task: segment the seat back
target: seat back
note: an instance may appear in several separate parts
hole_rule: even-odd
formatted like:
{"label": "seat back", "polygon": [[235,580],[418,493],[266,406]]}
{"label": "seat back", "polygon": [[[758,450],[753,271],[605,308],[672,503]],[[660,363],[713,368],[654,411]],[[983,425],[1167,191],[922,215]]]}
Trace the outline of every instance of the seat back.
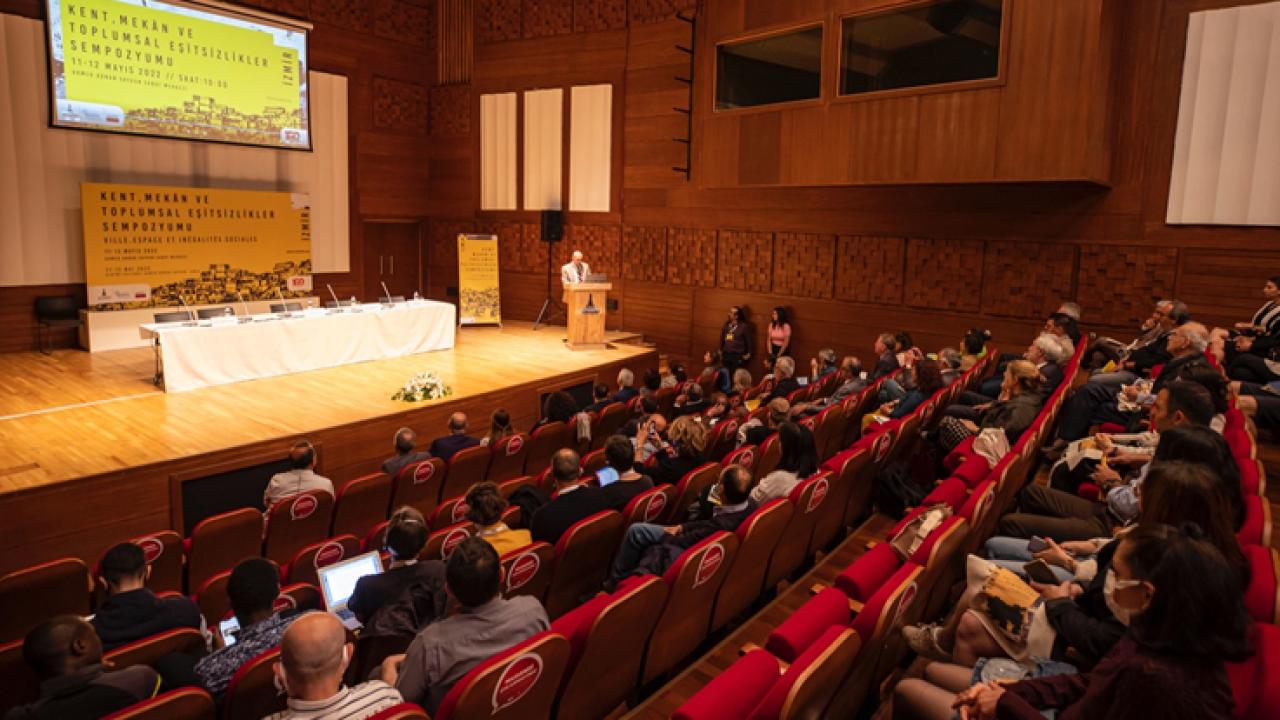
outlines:
{"label": "seat back", "polygon": [[296,553],[285,569],[285,582],[291,584],[301,582],[319,586],[318,569],[361,554],[361,543],[354,535],[343,535],[306,546]]}
{"label": "seat back", "polygon": [[501,557],[502,579],[501,592],[504,598],[528,595],[542,600],[550,583],[554,556],[552,546],[545,542],[535,542],[525,547],[510,551]]}
{"label": "seat back", "polygon": [[389,526],[389,521],[384,520],[373,527],[364,537],[362,541],[362,549],[364,552],[377,551],[382,551],[384,547],[387,530]]}
{"label": "seat back", "polygon": [[195,593],[211,576],[231,568],[242,559],[260,555],[262,546],[263,515],[252,508],[243,508],[210,517],[198,523],[191,532],[187,553],[186,588],[189,593]]}
{"label": "seat back", "polygon": [[409,505],[419,510],[425,516],[429,516],[441,499],[441,492],[445,474],[445,465],[441,459],[433,458],[410,464],[401,469],[394,480],[390,508],[394,509]]}
{"label": "seat back", "polygon": [[626,526],[639,522],[656,522],[665,517],[668,510],[674,503],[675,490],[673,486],[664,483],[636,496],[631,500],[623,511]]}
{"label": "seat back", "polygon": [[760,595],[763,588],[770,558],[789,522],[793,511],[789,499],[777,498],[766,503],[754,511],[735,531],[740,545],[716,599],[710,630],[714,632],[750,607]]}
{"label": "seat back", "polygon": [[721,468],[718,463],[708,462],[686,473],[680,480],[675,489],[675,502],[669,507],[665,518],[668,523],[673,522],[687,508],[698,500],[704,489],[717,481]]}
{"label": "seat back", "polygon": [[875,695],[874,689],[883,677],[881,663],[882,658],[895,657],[901,643],[900,628],[919,614],[913,611],[917,590],[916,580],[921,571],[920,567],[908,562],[900,567],[868,600],[862,611],[855,618],[852,626],[862,640],[862,651],[858,654],[852,672],[839,687],[827,712],[832,717],[855,717],[867,698]]}
{"label": "seat back", "polygon": [[996,480],[989,478],[977,486],[970,494],[957,514],[968,522],[970,530],[968,538],[964,544],[964,553],[974,553],[980,544],[991,535],[1000,514],[995,510],[996,492]]}
{"label": "seat back", "polygon": [[516,433],[500,439],[492,449],[490,466],[487,475],[487,479],[494,482],[499,482],[524,475],[524,469],[528,451],[529,436],[524,433]]}
{"label": "seat back", "polygon": [[923,567],[919,580],[919,617],[931,618],[941,614],[949,600],[952,587],[963,579],[965,568],[960,552],[967,544],[970,527],[962,517],[952,516],[946,520],[930,534],[911,557],[911,561]]}
{"label": "seat back", "polygon": [[643,648],[654,628],[667,596],[667,585],[662,579],[652,575],[626,579],[612,595],[599,597],[562,616],[552,623],[552,629],[568,638],[572,648],[571,662],[561,689],[557,718],[589,718],[604,717],[632,694],[639,681],[643,652],[619,652],[619,648]]}
{"label": "seat back", "polygon": [[753,720],[825,717],[824,712],[831,699],[848,673],[861,649],[862,643],[857,633],[849,627],[833,626],[825,631],[814,644],[796,659],[770,688],[751,716]]}
{"label": "seat back", "polygon": [[[39,697],[41,680],[26,662],[23,656],[23,639],[18,639],[0,645],[0,677],[5,678],[0,684],[0,711],[6,711],[10,708],[36,701]],[[635,653],[638,660],[641,653]]]}
{"label": "seat back", "polygon": [[616,434],[627,421],[627,409],[625,403],[615,402],[604,406],[595,416],[592,427],[592,434],[591,449],[600,449],[611,435]]}
{"label": "seat back", "polygon": [[348,534],[362,538],[376,525],[387,518],[392,492],[392,482],[390,477],[383,473],[379,472],[351,479],[338,490],[334,508],[330,535],[335,536]]}
{"label": "seat back", "polygon": [[776,432],[767,437],[760,445],[759,455],[753,475],[754,481],[758,483],[763,478],[776,469],[781,459],[780,441]]}
{"label": "seat back", "polygon": [[224,695],[222,716],[223,720],[258,720],[263,717],[286,709],[286,697],[275,689],[273,665],[279,658],[280,653],[279,648],[273,648],[254,657],[241,666],[233,676]]}
{"label": "seat back", "polygon": [[474,484],[485,481],[492,456],[490,448],[478,445],[458,451],[449,460],[440,496],[442,500],[465,495]]}
{"label": "seat back", "polygon": [[662,388],[656,391],[653,396],[654,400],[658,407],[658,412],[665,417],[670,418],[674,408],[674,404],[678,394],[677,388],[672,387],[667,388]]}
{"label": "seat back", "polygon": [[581,597],[592,594],[602,584],[608,573],[615,554],[621,542],[625,527],[622,515],[615,511],[606,510],[584,518],[568,528],[556,543],[550,585],[546,593],[544,604],[549,617],[555,618],[576,607]]}
{"label": "seat back", "polygon": [[662,577],[669,588],[668,598],[648,643],[641,679],[642,684],[647,684],[671,669],[697,647],[708,634],[714,601],[733,562],[738,543],[736,535],[726,532],[717,532],[684,551]]}
{"label": "seat back", "polygon": [[1253,623],[1251,631],[1251,643],[1255,653],[1245,661],[1225,664],[1232,687],[1235,704],[1232,717],[1238,720],[1268,720],[1275,717],[1276,708],[1280,708],[1280,684],[1275,680],[1280,674],[1280,628],[1268,623]]}
{"label": "seat back", "polygon": [[435,720],[464,719],[485,717],[494,720],[523,720],[527,718],[548,718],[569,659],[569,640],[556,633],[548,631],[534,636],[479,664],[459,680],[444,697],[435,716]]}
{"label": "seat back", "polygon": [[144,536],[133,538],[129,541],[142,548],[151,571],[146,586],[154,592],[174,591],[181,593],[183,589],[183,571],[184,563],[182,538],[176,531],[167,530]]}
{"label": "seat back", "polygon": [[[837,462],[834,467],[829,466],[838,477],[835,484],[838,490],[836,499],[841,509],[840,525],[846,528],[855,527],[863,516],[870,510],[874,489],[874,476],[871,454],[865,449],[856,449],[847,454],[842,453],[836,456]],[[838,497],[840,493],[844,493],[843,498]]]}
{"label": "seat back", "polygon": [[434,530],[428,537],[423,549],[419,555],[419,560],[436,560],[447,561],[456,547],[474,533],[474,525],[469,521],[463,521]]}
{"label": "seat back", "polygon": [[744,467],[754,477],[755,468],[759,458],[759,452],[755,445],[749,444],[744,445],[726,455],[721,461],[721,466],[724,467],[735,464]]}
{"label": "seat back", "polygon": [[226,570],[206,579],[203,585],[196,589],[194,596],[195,602],[205,620],[207,627],[215,632],[219,622],[225,618],[231,611],[230,601],[227,593],[227,585],[230,575],[230,570]]}
{"label": "seat back", "polygon": [[550,463],[552,455],[560,449],[570,447],[572,443],[568,427],[565,423],[556,421],[549,423],[540,427],[531,434],[528,443],[528,451],[525,461],[524,474],[536,474],[546,468]]}
{"label": "seat back", "polygon": [[1250,583],[1244,594],[1245,606],[1255,621],[1275,624],[1280,622],[1280,551],[1255,545],[1243,545],[1242,550],[1250,567]]}
{"label": "seat back", "polygon": [[429,716],[424,709],[417,705],[412,703],[405,702],[385,709],[373,715],[369,716],[368,720],[430,720]]}
{"label": "seat back", "polygon": [[311,490],[279,500],[268,512],[263,554],[279,565],[288,563],[299,550],[326,537],[330,526],[333,506],[333,496],[327,492],[319,490]]}
{"label": "seat back", "polygon": [[205,638],[198,629],[188,627],[169,630],[143,638],[119,647],[103,655],[103,659],[116,669],[137,665],[151,665],[160,658],[171,653],[179,653],[201,658],[206,652]]}
{"label": "seat back", "polygon": [[580,465],[583,476],[593,476],[601,469],[607,465],[607,460],[604,454],[603,448],[592,450],[582,457]]}
{"label": "seat back", "polygon": [[102,720],[214,720],[216,716],[216,706],[212,697],[202,689],[194,687],[182,687],[158,695],[105,716]]}
{"label": "seat back", "polygon": [[89,615],[92,581],[85,562],[75,558],[62,558],[13,572],[0,578],[0,643],[21,639],[35,626],[55,616],[64,614]]}
{"label": "seat back", "polygon": [[717,463],[733,450],[736,444],[736,436],[740,423],[736,418],[726,418],[715,425],[706,441],[706,459]]}
{"label": "seat back", "polygon": [[431,515],[427,517],[429,527],[438,529],[452,525],[466,520],[466,514],[470,508],[464,501],[464,497],[456,496],[444,500],[435,509]]}
{"label": "seat back", "polygon": [[765,587],[774,587],[781,581],[791,576],[803,563],[806,557],[819,510],[825,502],[830,483],[828,474],[820,473],[795,485],[788,497],[794,509],[782,537],[773,552],[766,575]]}
{"label": "seat back", "polygon": [[837,485],[839,478],[829,471],[821,471],[812,476],[815,483],[809,502],[813,516],[813,526],[806,549],[805,557],[814,557],[817,551],[826,549],[840,529],[837,520],[845,508],[840,503],[845,490]]}
{"label": "seat back", "polygon": [[301,612],[324,609],[324,602],[322,593],[318,586],[306,583],[295,583],[281,588],[280,592],[273,604],[273,609],[278,612],[285,610],[295,610]]}

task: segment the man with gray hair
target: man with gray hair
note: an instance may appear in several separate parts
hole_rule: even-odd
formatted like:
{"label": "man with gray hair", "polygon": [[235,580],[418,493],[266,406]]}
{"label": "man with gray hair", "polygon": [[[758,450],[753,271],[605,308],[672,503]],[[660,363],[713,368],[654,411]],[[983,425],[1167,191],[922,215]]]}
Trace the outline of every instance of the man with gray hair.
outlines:
{"label": "man with gray hair", "polygon": [[825,377],[829,374],[836,371],[838,358],[836,352],[830,348],[824,348],[818,351],[816,358],[811,359],[810,365],[811,369],[811,382],[815,382]]}
{"label": "man with gray hair", "polygon": [[1035,338],[1024,354],[1023,358],[1036,365],[1042,379],[1040,390],[1041,394],[1047,397],[1056,390],[1063,380],[1063,374],[1062,365],[1068,355],[1057,337],[1047,333],[1043,333]]}
{"label": "man with gray hair", "polygon": [[430,447],[430,454],[448,463],[452,456],[461,450],[480,445],[479,439],[467,435],[468,423],[468,417],[463,412],[456,412],[451,415],[448,425],[450,431],[449,435],[434,439]]}
{"label": "man with gray hair", "polygon": [[316,718],[339,720],[363,720],[404,701],[397,690],[381,680],[373,680],[350,687],[343,687],[343,676],[350,662],[353,645],[346,640],[345,629],[337,617],[329,613],[310,612],[295,620],[284,633],[280,647],[280,660],[273,665],[278,683],[288,694],[287,710],[268,716],[266,720],[298,720]]}
{"label": "man with gray hair", "polygon": [[[1089,382],[1104,384],[1116,388],[1123,384],[1132,383],[1151,369],[1168,361],[1171,356],[1166,346],[1169,335],[1173,330],[1189,321],[1191,313],[1184,302],[1172,299],[1161,299],[1155,304],[1152,314],[1141,326],[1139,337],[1125,345],[1109,338],[1101,338],[1089,349],[1083,360],[1084,364],[1094,369]],[[1108,362],[1114,362],[1113,370],[1101,372]]]}
{"label": "man with gray hair", "polygon": [[795,360],[789,356],[781,356],[775,361],[774,372],[774,381],[772,389],[760,402],[764,404],[775,398],[787,398],[788,395],[801,387],[799,383],[794,377],[795,367]]}
{"label": "man with gray hair", "polygon": [[873,382],[897,370],[899,366],[897,355],[898,343],[896,337],[891,333],[885,333],[878,335],[874,345],[874,349],[878,359],[869,380]]}
{"label": "man with gray hair", "polygon": [[431,458],[427,451],[419,451],[415,450],[417,439],[416,432],[405,426],[396,431],[394,438],[394,445],[396,454],[383,462],[382,471],[394,480],[402,469],[409,465]]}
{"label": "man with gray hair", "polygon": [[612,402],[628,402],[639,394],[639,391],[633,387],[634,381],[634,373],[628,368],[624,367],[618,371],[617,380],[618,390],[612,397]]}
{"label": "man with gray hair", "polygon": [[590,267],[584,260],[584,256],[581,251],[575,250],[572,254],[572,261],[562,266],[561,271],[562,283],[566,285],[581,283],[585,281],[590,272]]}

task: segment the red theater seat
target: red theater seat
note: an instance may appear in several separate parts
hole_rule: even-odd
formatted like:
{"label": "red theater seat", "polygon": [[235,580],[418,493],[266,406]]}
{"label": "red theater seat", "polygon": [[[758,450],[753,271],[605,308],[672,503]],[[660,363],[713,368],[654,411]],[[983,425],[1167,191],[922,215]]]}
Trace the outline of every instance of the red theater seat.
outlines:
{"label": "red theater seat", "polygon": [[313,490],[282,499],[273,505],[267,514],[263,555],[279,565],[288,563],[298,551],[307,546],[322,540],[327,536],[332,516],[333,496],[325,491]]}
{"label": "red theater seat", "polygon": [[216,630],[218,623],[232,611],[226,589],[230,574],[230,570],[226,570],[207,579],[201,587],[196,590],[194,599],[208,627]]}
{"label": "red theater seat", "polygon": [[390,507],[391,511],[407,505],[417,508],[424,516],[429,516],[441,499],[441,490],[445,477],[445,465],[438,457],[425,460],[408,465],[401,469],[394,480]]}
{"label": "red theater seat", "polygon": [[263,515],[250,507],[206,518],[196,525],[187,542],[186,554],[187,566],[186,587],[189,593],[196,593],[211,576],[229,569],[244,558],[260,556],[262,548]]}
{"label": "red theater seat", "polygon": [[612,595],[600,595],[556,619],[552,624],[552,630],[567,637],[571,646],[570,662],[561,689],[556,717],[567,718],[591,718],[604,717],[627,700],[638,683],[643,652],[619,652],[619,648],[644,648],[665,603],[668,590],[665,582],[652,574],[625,579]]}
{"label": "red theater seat", "polygon": [[840,686],[828,711],[830,717],[852,717],[857,715],[867,698],[875,695],[876,684],[886,675],[891,665],[896,663],[905,647],[900,634],[900,627],[913,621],[919,615],[916,610],[917,580],[923,569],[908,562],[898,569],[870,598],[854,619],[852,626],[862,640],[862,649],[855,660],[852,672]]}
{"label": "red theater seat", "polygon": [[448,462],[440,496],[442,500],[450,498],[463,496],[474,484],[485,481],[491,461],[492,451],[486,446],[476,446],[457,451]]}
{"label": "red theater seat", "polygon": [[429,715],[419,706],[415,704],[405,702],[385,709],[369,717],[368,720],[430,720]]}
{"label": "red theater seat", "polygon": [[1242,544],[1251,544],[1266,547],[1270,546],[1271,529],[1270,502],[1265,499],[1255,495],[1244,496],[1245,508],[1245,517],[1243,525],[1237,533],[1237,537]]}
{"label": "red theater seat", "polygon": [[419,560],[434,560],[447,561],[458,544],[472,535],[474,531],[474,525],[469,521],[464,521],[437,529],[429,534],[425,545],[419,556]]}
{"label": "red theater seat", "polygon": [[254,657],[239,668],[233,676],[227,688],[223,701],[222,720],[259,720],[263,717],[286,709],[286,697],[275,688],[273,665],[279,658],[280,653],[279,648],[273,648]]}
{"label": "red theater seat", "polygon": [[1246,544],[1241,547],[1251,571],[1250,583],[1244,595],[1244,602],[1250,614],[1256,622],[1276,624],[1280,622],[1280,551],[1270,548]]}
{"label": "red theater seat", "polygon": [[726,455],[721,461],[721,466],[724,467],[735,464],[739,465],[743,467],[754,476],[755,467],[759,458],[759,452],[755,445],[749,444],[744,445]]}
{"label": "red theater seat", "polygon": [[536,474],[549,466],[552,456],[559,450],[573,445],[568,426],[562,422],[552,422],[538,428],[529,437],[527,454],[524,467],[524,474]]}
{"label": "red theater seat", "polygon": [[88,568],[81,560],[74,558],[63,558],[13,572],[0,578],[0,642],[22,639],[33,627],[57,615],[65,614],[88,615],[90,608],[90,596],[92,584]]}
{"label": "red theater seat", "polygon": [[362,549],[364,552],[377,551],[381,551],[385,543],[386,532],[389,525],[389,521],[383,521],[374,526],[362,540]]}
{"label": "red theater seat", "polygon": [[952,472],[952,476],[961,480],[970,488],[974,488],[981,482],[987,478],[990,473],[990,464],[984,456],[977,454],[973,454],[964,459]]}
{"label": "red theater seat", "polygon": [[655,523],[666,516],[667,511],[674,503],[675,487],[665,483],[635,496],[623,511],[624,520],[626,526],[639,522]]}
{"label": "red theater seat", "polygon": [[273,607],[277,612],[289,609],[301,612],[324,609],[324,602],[322,594],[318,586],[306,583],[295,583],[281,588],[280,594],[273,603]]}
{"label": "red theater seat", "polygon": [[155,697],[135,704],[111,714],[104,716],[103,720],[213,720],[216,716],[216,708],[213,698],[203,690],[195,687],[184,687],[160,694]]}
{"label": "red theater seat", "polygon": [[490,718],[494,720],[519,720],[549,717],[570,653],[569,640],[554,632],[548,631],[534,636],[479,664],[458,681],[445,696],[435,716],[435,720]]}
{"label": "red theater seat", "polygon": [[160,658],[171,653],[180,653],[196,657],[201,657],[206,654],[205,638],[197,628],[179,628],[158,633],[121,646],[103,655],[103,659],[116,669],[137,665],[151,665]]}
{"label": "red theater seat", "polygon": [[764,695],[781,678],[781,669],[777,659],[763,650],[755,650],[738,659],[679,707],[672,716],[672,720],[742,720],[750,717]]}
{"label": "red theater seat", "polygon": [[958,511],[968,497],[969,487],[962,479],[950,477],[937,485],[922,501],[920,505],[925,508],[938,504],[945,504],[954,511]]}
{"label": "red theater seat", "polygon": [[669,595],[649,642],[642,673],[642,684],[647,684],[673,668],[699,645],[708,632],[714,600],[724,580],[737,549],[737,537],[727,532],[718,532],[687,549],[666,572],[663,578],[669,589]]}
{"label": "red theater seat", "polygon": [[1232,717],[1237,720],[1273,720],[1280,705],[1280,651],[1280,628],[1268,623],[1255,623],[1252,627],[1252,645],[1255,651],[1253,656],[1239,663],[1227,663],[1227,670],[1233,690],[1234,707]]}
{"label": "red theater seat", "polygon": [[[837,490],[833,499],[840,511],[841,517],[839,521],[841,528],[853,527],[869,511],[874,487],[874,468],[870,451],[866,448],[855,448],[839,453],[822,465],[822,469],[830,471],[836,478],[835,482]],[[825,522],[820,516],[819,524]]]}
{"label": "red theater seat", "polygon": [[607,510],[592,515],[579,521],[566,530],[556,543],[549,587],[546,592],[544,604],[549,617],[556,618],[579,605],[582,597],[591,595],[601,587],[622,539],[625,528],[622,516],[617,511]]}
{"label": "red theater seat", "polygon": [[284,569],[285,583],[306,583],[319,586],[318,569],[361,554],[361,542],[351,535],[343,535],[309,545],[298,551]]}
{"label": "red theater seat", "polygon": [[487,476],[488,481],[499,482],[524,475],[524,469],[528,451],[528,435],[524,433],[517,433],[503,438],[492,448],[491,461]]}
{"label": "red theater seat", "polygon": [[703,491],[709,486],[717,482],[721,469],[720,464],[708,462],[686,473],[679,481],[675,487],[675,496],[674,503],[669,507],[665,516],[665,522],[670,523],[683,519],[683,514],[687,508],[697,502]]}
{"label": "red theater seat", "polygon": [[794,510],[786,529],[772,554],[765,582],[765,587],[773,587],[796,572],[804,564],[819,511],[825,501],[825,497],[815,497],[821,482],[829,485],[828,474],[820,473],[794,486],[788,497]]}
{"label": "red theater seat", "polygon": [[371,528],[387,518],[392,491],[392,481],[386,474],[378,472],[350,480],[339,489],[335,502],[330,536],[336,536],[348,534],[361,538],[365,536]]}
{"label": "red theater seat", "polygon": [[592,450],[582,457],[580,463],[581,472],[584,477],[594,476],[596,473],[607,465],[607,460],[604,454],[603,448]]}
{"label": "red theater seat", "polygon": [[[157,593],[171,591],[182,593],[183,589],[183,571],[184,565],[182,537],[177,532],[167,530],[149,535],[132,538],[128,541],[142,548],[151,572],[147,580],[147,587]],[[100,576],[101,557],[95,568],[95,577]]]}
{"label": "red theater seat", "polygon": [[753,479],[758,482],[776,469],[780,459],[781,450],[778,436],[776,431],[761,442],[759,449],[759,455],[754,470]]}
{"label": "red theater seat", "polygon": [[790,502],[782,497],[768,502],[751,514],[736,530],[739,546],[716,600],[711,626],[713,632],[749,608],[761,594],[768,567],[769,559],[788,525],[793,511]]}
{"label": "red theater seat", "polygon": [[727,418],[716,424],[706,438],[706,459],[717,463],[733,450],[736,444],[736,435],[739,425],[738,419],[733,418]]}
{"label": "red theater seat", "polygon": [[510,551],[501,557],[502,573],[501,594],[506,598],[524,595],[529,595],[542,601],[550,582],[554,556],[552,548],[547,542],[535,542],[525,547]]}
{"label": "red theater seat", "polygon": [[600,449],[611,435],[616,434],[627,421],[627,409],[625,403],[615,402],[607,405],[596,414],[593,419],[591,449]]}

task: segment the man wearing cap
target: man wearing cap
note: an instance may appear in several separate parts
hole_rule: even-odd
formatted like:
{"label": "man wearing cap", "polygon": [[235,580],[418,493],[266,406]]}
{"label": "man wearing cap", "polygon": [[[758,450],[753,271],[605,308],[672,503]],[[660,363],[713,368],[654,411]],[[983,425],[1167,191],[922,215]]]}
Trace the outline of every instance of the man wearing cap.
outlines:
{"label": "man wearing cap", "polygon": [[791,405],[785,397],[778,397],[769,401],[767,405],[768,409],[763,422],[758,418],[749,421],[741,426],[739,430],[739,446],[746,444],[751,444],[759,447],[767,438],[775,433],[779,425],[790,417]]}

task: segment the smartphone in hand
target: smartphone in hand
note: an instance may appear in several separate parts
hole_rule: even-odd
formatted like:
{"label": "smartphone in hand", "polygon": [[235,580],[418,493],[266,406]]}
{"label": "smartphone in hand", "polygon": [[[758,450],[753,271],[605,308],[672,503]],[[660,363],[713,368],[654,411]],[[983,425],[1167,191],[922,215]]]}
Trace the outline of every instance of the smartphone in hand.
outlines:
{"label": "smartphone in hand", "polygon": [[1033,553],[1041,552],[1049,548],[1047,541],[1043,538],[1039,536],[1032,536],[1028,542],[1028,550]]}
{"label": "smartphone in hand", "polygon": [[1049,585],[1056,585],[1060,582],[1046,561],[1040,559],[1023,564],[1023,569],[1031,580],[1037,583]]}

